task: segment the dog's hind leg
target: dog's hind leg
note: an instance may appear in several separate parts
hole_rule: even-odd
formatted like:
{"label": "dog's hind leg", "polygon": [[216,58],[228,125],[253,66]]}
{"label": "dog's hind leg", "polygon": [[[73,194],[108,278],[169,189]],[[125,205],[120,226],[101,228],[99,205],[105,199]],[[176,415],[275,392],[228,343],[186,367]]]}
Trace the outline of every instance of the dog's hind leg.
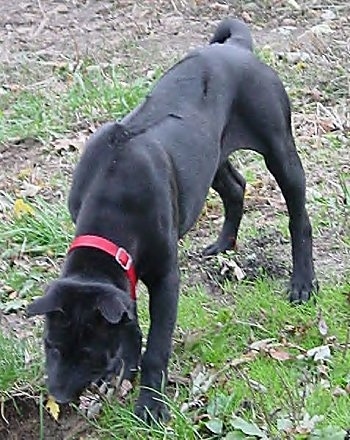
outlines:
{"label": "dog's hind leg", "polygon": [[289,288],[291,301],[298,303],[308,300],[312,291],[318,288],[315,278],[312,251],[312,229],[306,209],[305,204],[305,174],[292,137],[289,129],[282,135],[275,135],[270,136],[264,156],[266,164],[269,170],[273,175],[281,189],[286,202],[290,218],[289,223],[292,245],[293,270]]}
{"label": "dog's hind leg", "polygon": [[242,176],[233,168],[228,159],[219,167],[219,168],[215,176],[212,186],[215,191],[219,194],[224,204],[225,216],[225,220],[220,234],[216,242],[207,247],[204,251],[204,255],[213,255],[227,250],[234,249],[240,223],[243,213],[243,203],[245,187],[246,182]]}

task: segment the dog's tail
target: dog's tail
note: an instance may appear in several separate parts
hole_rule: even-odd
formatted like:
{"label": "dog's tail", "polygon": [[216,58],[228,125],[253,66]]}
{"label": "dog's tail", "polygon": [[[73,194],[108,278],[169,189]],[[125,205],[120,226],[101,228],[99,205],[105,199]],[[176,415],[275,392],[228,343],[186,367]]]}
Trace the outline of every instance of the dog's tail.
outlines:
{"label": "dog's tail", "polygon": [[227,42],[231,44],[238,45],[247,49],[251,51],[253,50],[253,42],[251,34],[249,29],[247,25],[243,22],[237,19],[230,19],[228,18],[221,21],[218,26],[213,36],[210,41],[210,44],[217,43],[223,44]]}

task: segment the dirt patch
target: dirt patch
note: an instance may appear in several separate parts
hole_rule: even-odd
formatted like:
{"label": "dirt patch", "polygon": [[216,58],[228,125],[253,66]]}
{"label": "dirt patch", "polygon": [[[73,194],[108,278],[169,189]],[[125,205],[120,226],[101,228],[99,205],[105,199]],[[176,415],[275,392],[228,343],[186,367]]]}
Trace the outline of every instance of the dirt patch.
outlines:
{"label": "dirt patch", "polygon": [[[82,418],[70,407],[62,407],[58,423],[51,417],[43,407],[40,411],[40,405],[32,398],[27,398],[21,397],[5,402],[0,420],[0,440],[38,440],[42,432],[44,440],[65,440],[84,439],[88,438],[88,434],[90,429],[88,423]],[[42,424],[39,422],[42,416]]]}

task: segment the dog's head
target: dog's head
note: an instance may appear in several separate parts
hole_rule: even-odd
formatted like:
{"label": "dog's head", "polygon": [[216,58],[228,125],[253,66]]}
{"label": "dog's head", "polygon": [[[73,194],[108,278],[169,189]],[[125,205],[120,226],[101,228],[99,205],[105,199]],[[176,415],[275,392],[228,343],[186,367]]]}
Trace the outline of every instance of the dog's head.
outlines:
{"label": "dog's head", "polygon": [[53,282],[47,289],[45,295],[33,302],[28,308],[28,315],[46,315],[44,340],[49,392],[61,403],[74,400],[85,387],[112,372],[118,363],[123,335],[126,329],[135,319],[135,314],[132,301],[127,293],[109,284],[89,282],[81,282],[69,279],[63,279]]}

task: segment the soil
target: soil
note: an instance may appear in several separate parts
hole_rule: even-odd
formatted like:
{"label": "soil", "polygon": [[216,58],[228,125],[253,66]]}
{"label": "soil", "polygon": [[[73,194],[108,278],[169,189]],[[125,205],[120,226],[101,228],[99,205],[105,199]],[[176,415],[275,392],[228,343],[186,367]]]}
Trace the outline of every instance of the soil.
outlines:
{"label": "soil", "polygon": [[62,407],[58,423],[43,407],[41,427],[39,422],[40,418],[40,411],[38,403],[32,397],[18,397],[10,400],[5,403],[3,409],[2,417],[0,417],[0,440],[38,440],[42,432],[44,440],[72,440],[77,439],[81,440],[89,438],[90,426],[83,418],[79,417],[75,411],[69,407]]}
{"label": "soil", "polygon": [[[277,53],[306,52],[319,70],[320,77],[305,78],[305,95],[324,93],[325,83],[333,84],[333,90],[345,92],[339,97],[324,101],[331,104],[331,120],[339,116],[341,126],[338,130],[343,143],[336,151],[328,152],[326,157],[320,155],[322,145],[315,130],[322,118],[322,107],[317,115],[305,114],[302,108],[296,108],[294,114],[295,133],[302,146],[301,153],[307,177],[309,195],[316,191],[334,192],[336,201],[341,197],[337,177],[340,170],[349,172],[349,146],[346,116],[349,108],[345,90],[349,83],[340,76],[333,77],[333,69],[339,65],[349,72],[350,48],[350,7],[343,1],[260,1],[148,0],[142,1],[116,0],[80,0],[64,1],[58,0],[16,1],[0,0],[0,62],[2,66],[0,74],[0,86],[7,91],[21,87],[29,90],[51,83],[52,71],[63,63],[70,63],[76,67],[86,58],[99,65],[107,63],[126,68],[135,76],[148,75],[159,65],[167,67],[191,48],[207,42],[217,22],[225,16],[238,16],[250,24],[256,44],[260,47],[267,46]],[[251,161],[251,155],[238,154],[234,164],[243,171],[247,166],[252,168],[261,184],[246,205],[246,217],[258,215],[251,220],[258,229],[258,237],[248,238],[238,244],[235,260],[245,272],[248,279],[253,279],[264,274],[286,280],[290,271],[290,244],[275,226],[276,214],[286,214],[284,203],[273,179],[260,167]],[[0,208],[3,194],[16,194],[22,188],[17,175],[27,169],[33,183],[40,179],[41,186],[40,194],[50,200],[65,199],[67,185],[82,142],[89,133],[89,127],[84,126],[79,133],[71,133],[72,144],[80,147],[60,150],[54,142],[45,144],[35,139],[15,139],[0,146]],[[222,275],[222,269],[215,259],[202,259],[199,251],[212,241],[220,226],[222,215],[216,207],[212,213],[209,208],[190,234],[191,251],[182,250],[181,263],[184,273],[192,273],[182,281],[189,284],[204,281],[210,294],[220,294],[220,285],[224,278],[233,274]],[[349,248],[343,244],[344,224],[337,219],[333,226],[326,229],[314,240],[316,264],[321,280],[341,278],[342,274],[349,270]],[[0,420],[0,439],[38,439],[39,411],[35,400],[21,397],[5,403],[5,416],[9,423]],[[83,435],[73,430],[83,422],[72,410],[67,410],[59,424],[44,412],[45,439],[68,439]],[[317,214],[316,209],[310,204],[311,216]],[[53,185],[51,177],[57,174],[59,178]],[[319,25],[319,32],[311,30]]]}

